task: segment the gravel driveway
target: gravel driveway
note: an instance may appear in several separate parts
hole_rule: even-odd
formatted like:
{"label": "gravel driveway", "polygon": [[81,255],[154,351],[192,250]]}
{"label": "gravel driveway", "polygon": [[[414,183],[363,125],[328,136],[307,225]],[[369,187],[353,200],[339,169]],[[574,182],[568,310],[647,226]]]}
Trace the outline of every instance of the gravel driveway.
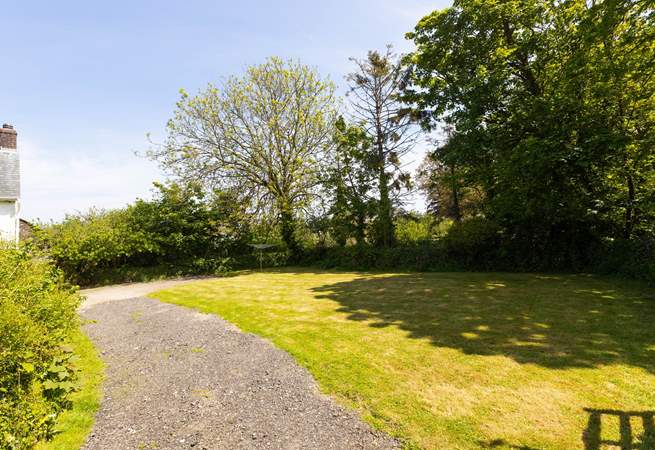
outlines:
{"label": "gravel driveway", "polygon": [[[397,442],[363,423],[353,411],[347,410],[319,392],[311,375],[296,364],[288,354],[259,337],[243,333],[219,317],[145,298],[125,298],[129,292],[122,287],[118,296],[109,289],[103,300],[102,290],[95,290],[81,309],[81,316],[91,321],[83,327],[97,346],[106,365],[104,395],[94,428],[84,449],[252,449],[363,449],[398,448]],[[136,293],[142,296],[147,289],[139,284]],[[162,286],[150,285],[151,291]]]}

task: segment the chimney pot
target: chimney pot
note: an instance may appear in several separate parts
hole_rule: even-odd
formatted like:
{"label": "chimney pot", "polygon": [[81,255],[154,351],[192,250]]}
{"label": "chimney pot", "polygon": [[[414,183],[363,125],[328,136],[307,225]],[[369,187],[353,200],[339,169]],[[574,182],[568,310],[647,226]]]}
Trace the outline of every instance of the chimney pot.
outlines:
{"label": "chimney pot", "polygon": [[0,148],[5,149],[17,150],[17,133],[14,129],[13,126],[5,123],[0,129]]}

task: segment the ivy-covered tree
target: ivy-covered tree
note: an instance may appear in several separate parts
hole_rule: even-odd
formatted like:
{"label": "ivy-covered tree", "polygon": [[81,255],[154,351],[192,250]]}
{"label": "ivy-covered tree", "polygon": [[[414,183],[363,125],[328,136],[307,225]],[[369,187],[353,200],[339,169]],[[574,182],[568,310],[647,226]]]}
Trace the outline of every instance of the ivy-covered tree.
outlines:
{"label": "ivy-covered tree", "polygon": [[150,156],[160,162],[163,167],[184,181],[197,180],[210,188],[239,193],[257,212],[271,214],[279,219],[282,239],[293,253],[299,253],[299,248],[295,235],[296,222],[304,208],[310,204],[319,180],[320,167],[332,145],[333,129],[336,113],[333,83],[323,79],[312,69],[302,64],[271,57],[265,63],[247,68],[244,77],[230,77],[219,86],[210,85],[194,97],[183,91],[173,118],[168,122],[168,138],[165,144],[150,151]]}

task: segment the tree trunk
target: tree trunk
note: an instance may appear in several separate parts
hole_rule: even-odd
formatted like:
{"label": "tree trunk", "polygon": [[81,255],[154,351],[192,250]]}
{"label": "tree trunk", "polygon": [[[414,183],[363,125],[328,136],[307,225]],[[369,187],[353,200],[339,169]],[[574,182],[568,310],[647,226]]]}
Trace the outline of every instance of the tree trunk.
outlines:
{"label": "tree trunk", "polygon": [[378,209],[377,244],[384,247],[389,247],[394,245],[394,235],[392,214],[391,201],[389,197],[388,177],[383,167],[382,166],[379,176],[379,183],[380,197]]}
{"label": "tree trunk", "polygon": [[626,204],[625,215],[624,234],[624,238],[630,239],[634,225],[634,211],[635,189],[633,177],[629,174],[627,177],[628,197]]}
{"label": "tree trunk", "polygon": [[347,225],[347,221],[348,207],[342,184],[338,184],[336,191],[336,197],[334,206],[335,212],[334,216],[335,230],[335,237],[338,246],[345,247],[348,238]]}
{"label": "tree trunk", "polygon": [[295,237],[295,222],[291,208],[287,206],[282,206],[280,210],[281,236],[288,249],[291,253],[293,258],[297,258],[300,254],[300,248]]}
{"label": "tree trunk", "polygon": [[450,167],[452,196],[453,202],[452,208],[453,206],[453,218],[457,223],[461,222],[461,216],[462,218],[461,212],[459,196],[459,189],[458,184],[454,176],[455,171],[453,167]]}
{"label": "tree trunk", "polygon": [[376,143],[378,155],[379,187],[379,193],[380,195],[378,209],[378,217],[376,243],[379,246],[388,247],[394,245],[394,235],[390,196],[389,195],[388,176],[386,172],[386,163],[387,163],[384,144],[387,141],[382,128],[382,111],[381,100],[377,91],[376,93],[376,109],[375,113],[376,123]]}
{"label": "tree trunk", "polygon": [[357,213],[356,218],[356,224],[355,235],[357,246],[361,246],[365,244],[366,218],[365,214],[361,213],[361,207],[359,212]]}
{"label": "tree trunk", "polygon": [[[527,89],[533,96],[537,97],[541,96],[541,88],[532,69],[530,67],[528,55],[523,51],[516,50],[515,54],[517,57],[516,64],[511,66],[517,69],[517,74],[523,81]],[[508,46],[513,47],[515,44],[514,35],[514,31],[511,26],[509,20],[505,18],[503,21],[503,31],[505,36],[505,40]]]}

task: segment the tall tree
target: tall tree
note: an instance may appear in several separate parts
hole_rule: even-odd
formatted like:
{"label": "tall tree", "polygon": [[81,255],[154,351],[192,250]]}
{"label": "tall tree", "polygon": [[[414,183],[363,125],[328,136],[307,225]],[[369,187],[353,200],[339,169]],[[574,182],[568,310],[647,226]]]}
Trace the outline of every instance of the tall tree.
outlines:
{"label": "tall tree", "polygon": [[584,83],[568,83],[569,91],[587,105],[584,112],[588,138],[593,139],[594,145],[607,149],[610,155],[607,163],[609,167],[605,179],[606,188],[603,198],[612,208],[600,208],[599,212],[609,221],[616,223],[616,233],[628,239],[636,233],[655,233],[655,77],[652,72],[655,65],[655,0],[613,0],[592,3],[584,10],[579,27],[579,48],[566,73],[572,77],[584,77]]}
{"label": "tall tree", "polygon": [[295,224],[300,212],[309,205],[319,180],[319,168],[333,143],[333,129],[336,113],[333,83],[323,79],[312,69],[302,64],[273,57],[262,64],[249,67],[243,77],[230,77],[218,87],[212,84],[195,96],[189,96],[184,90],[173,117],[168,124],[168,138],[165,144],[150,151],[150,156],[160,162],[163,167],[184,180],[199,180],[207,186],[240,193],[256,211],[272,213],[279,218],[282,239],[293,253],[297,253],[299,248],[295,235]]}
{"label": "tall tree", "polygon": [[536,258],[541,258],[545,250],[558,244],[563,251],[587,247],[590,241],[606,237],[628,237],[652,223],[654,187],[653,140],[655,133],[655,82],[652,69],[655,60],[653,0],[558,1],[542,0],[490,2],[482,0],[455,0],[453,7],[427,15],[408,36],[418,49],[406,59],[412,74],[406,97],[422,114],[424,127],[431,129],[444,122],[453,127],[459,144],[445,148],[441,156],[462,170],[467,184],[483,189],[486,215],[505,225],[508,235],[521,238]]}
{"label": "tall tree", "polygon": [[404,72],[399,60],[389,46],[384,52],[370,51],[365,60],[351,59],[357,65],[357,70],[347,76],[354,119],[363,126],[373,143],[371,148],[373,162],[377,175],[377,186],[379,194],[375,232],[375,240],[378,245],[390,246],[395,243],[393,219],[393,197],[410,184],[410,176],[401,168],[401,158],[410,151],[415,143],[417,134],[413,127],[411,115],[400,99],[404,82]]}

